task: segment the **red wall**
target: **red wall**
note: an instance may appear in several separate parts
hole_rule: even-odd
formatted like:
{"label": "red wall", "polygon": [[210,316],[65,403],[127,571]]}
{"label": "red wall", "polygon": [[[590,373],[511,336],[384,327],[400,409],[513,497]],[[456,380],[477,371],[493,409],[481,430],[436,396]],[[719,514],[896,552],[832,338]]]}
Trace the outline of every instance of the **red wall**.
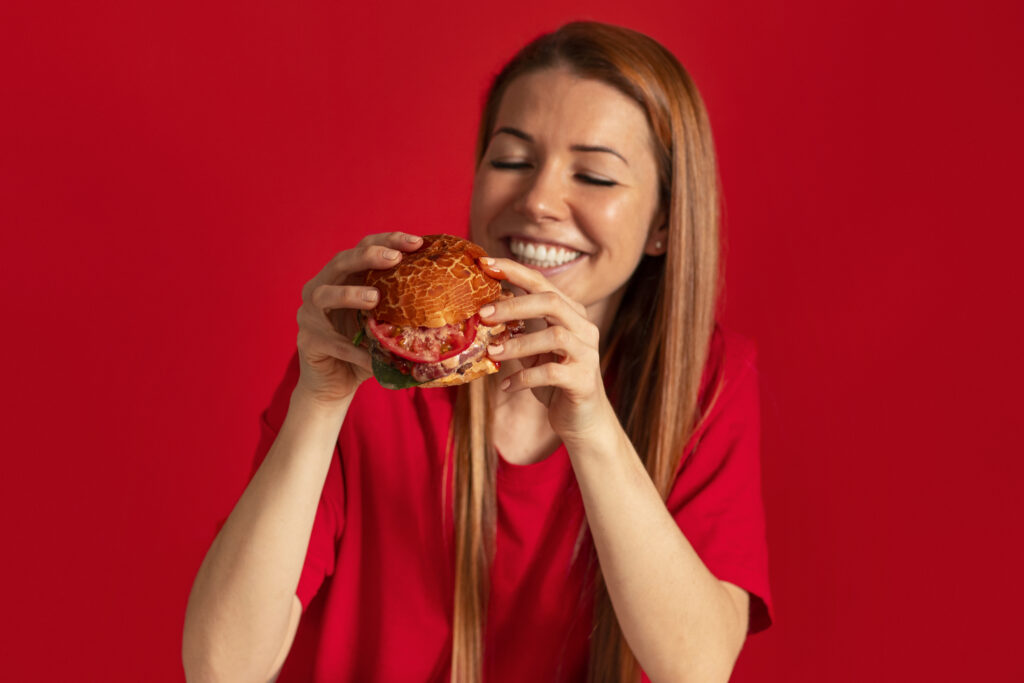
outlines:
{"label": "red wall", "polygon": [[720,153],[729,241],[726,322],[759,341],[763,376],[765,491],[778,624],[747,642],[735,681],[1022,680],[1024,667],[1016,653],[1021,597],[1022,374],[1020,180],[1023,4],[1016,2],[604,2],[414,4],[398,12],[337,2],[153,3],[6,3],[0,13],[0,193],[4,458],[0,486],[5,543],[5,678],[12,680],[180,681],[180,636],[187,593],[219,518],[226,516],[246,482],[259,414],[294,347],[300,287],[331,256],[371,230],[459,231],[466,225],[476,115],[488,77],[523,42],[574,17],[629,24],[663,41],[687,65],[707,99]]}

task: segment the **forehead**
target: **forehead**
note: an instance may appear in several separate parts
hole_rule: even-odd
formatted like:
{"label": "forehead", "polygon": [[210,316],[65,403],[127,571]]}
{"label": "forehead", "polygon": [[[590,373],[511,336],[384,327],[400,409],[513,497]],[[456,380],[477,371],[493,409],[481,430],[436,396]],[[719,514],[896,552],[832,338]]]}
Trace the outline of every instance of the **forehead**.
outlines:
{"label": "forehead", "polygon": [[599,80],[577,76],[564,69],[550,69],[520,76],[510,83],[501,101],[494,127],[513,126],[542,141],[553,143],[580,144],[602,144],[620,148],[628,157],[630,152],[635,156],[650,150],[651,134],[644,111],[639,104],[614,87]]}

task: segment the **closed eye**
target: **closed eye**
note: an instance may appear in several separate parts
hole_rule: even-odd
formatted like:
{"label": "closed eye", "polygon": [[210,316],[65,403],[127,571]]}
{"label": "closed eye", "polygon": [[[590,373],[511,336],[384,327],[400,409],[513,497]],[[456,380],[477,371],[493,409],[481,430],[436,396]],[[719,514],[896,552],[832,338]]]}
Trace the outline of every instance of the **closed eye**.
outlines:
{"label": "closed eye", "polygon": [[[529,168],[530,164],[526,162],[509,162],[493,160],[489,162],[493,168],[504,170],[519,170]],[[587,184],[602,186],[614,186],[618,184],[614,181],[595,177],[584,174],[577,174],[576,177]]]}
{"label": "closed eye", "polygon": [[492,166],[497,169],[512,169],[512,170],[525,168],[529,167],[529,164],[525,162],[510,162],[496,161],[496,160],[490,162]]}
{"label": "closed eye", "polygon": [[607,180],[585,175],[583,174],[578,174],[577,177],[586,183],[595,185],[604,186],[613,186],[618,184],[615,181]]}

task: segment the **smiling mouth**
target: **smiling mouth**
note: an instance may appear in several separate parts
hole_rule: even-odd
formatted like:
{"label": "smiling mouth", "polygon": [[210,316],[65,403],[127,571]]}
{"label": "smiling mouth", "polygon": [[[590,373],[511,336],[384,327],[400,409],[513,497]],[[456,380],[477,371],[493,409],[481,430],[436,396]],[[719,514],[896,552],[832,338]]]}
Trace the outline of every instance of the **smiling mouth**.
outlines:
{"label": "smiling mouth", "polygon": [[582,252],[572,250],[552,245],[543,245],[518,239],[513,237],[508,240],[509,249],[516,260],[528,265],[540,268],[551,268],[561,266],[576,260],[583,256]]}

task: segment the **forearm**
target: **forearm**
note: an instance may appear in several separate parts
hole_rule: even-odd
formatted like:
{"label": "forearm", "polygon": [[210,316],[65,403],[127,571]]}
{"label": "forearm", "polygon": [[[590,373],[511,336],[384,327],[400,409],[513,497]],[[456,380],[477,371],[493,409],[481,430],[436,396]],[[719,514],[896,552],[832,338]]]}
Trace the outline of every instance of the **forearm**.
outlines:
{"label": "forearm", "polygon": [[183,662],[191,680],[265,680],[284,640],[294,594],[302,569],[316,511],[340,427],[351,402],[329,412],[297,392],[293,394],[288,414],[274,443],[211,546],[197,574],[188,603],[183,641]]}
{"label": "forearm", "polygon": [[603,437],[568,446],[604,578],[617,617],[627,641],[640,664],[654,683],[665,681],[727,681],[743,641],[741,619],[732,600],[722,583],[708,570],[672,518],[632,446],[616,421]]}

